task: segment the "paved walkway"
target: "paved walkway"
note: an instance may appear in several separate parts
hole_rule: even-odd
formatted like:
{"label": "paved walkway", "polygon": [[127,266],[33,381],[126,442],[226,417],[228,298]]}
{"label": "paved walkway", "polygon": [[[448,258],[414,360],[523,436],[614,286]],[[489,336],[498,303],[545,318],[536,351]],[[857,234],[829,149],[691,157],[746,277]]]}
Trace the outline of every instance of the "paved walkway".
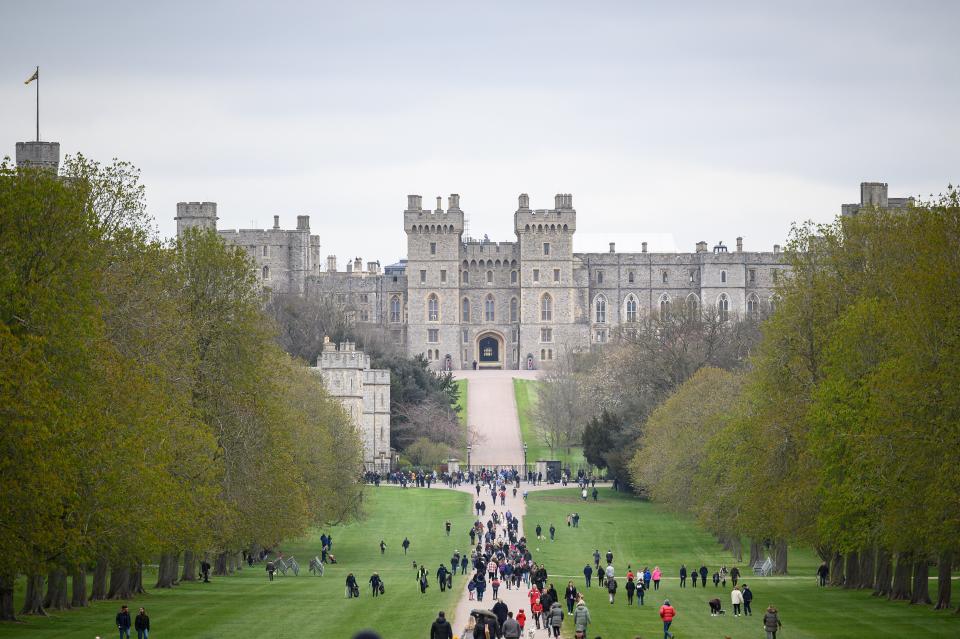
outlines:
{"label": "paved walkway", "polygon": [[513,378],[535,379],[539,371],[491,370],[455,371],[455,379],[468,379],[468,425],[474,435],[470,464],[474,466],[520,466],[523,462],[523,452],[513,386]]}
{"label": "paved walkway", "polygon": [[[451,621],[453,627],[454,635],[463,638],[463,631],[468,623],[471,610],[477,608],[491,609],[496,600],[492,598],[492,589],[488,583],[483,602],[469,601],[469,592],[466,586],[469,580],[459,577],[454,583],[463,590]],[[549,630],[535,630],[535,626],[527,597],[528,589],[521,584],[521,589],[507,590],[505,585],[501,586],[498,596],[516,616],[519,609],[523,609],[528,618],[524,631],[524,638],[535,637],[545,639],[549,636]],[[520,518],[519,537],[524,536],[524,520],[526,505],[522,497],[524,489],[530,492],[560,488],[560,484],[532,486],[522,482],[516,498],[512,498],[512,491],[508,489],[505,506],[494,508],[502,514],[509,510],[514,515]],[[480,494],[489,506],[483,520],[489,519],[492,511],[489,489]],[[474,486],[464,485],[457,489],[471,494],[471,513],[473,503],[476,499]],[[527,538],[530,546],[534,561],[538,561],[536,539]],[[473,577],[472,565],[468,576]],[[465,535],[467,531],[459,531],[459,535]]]}

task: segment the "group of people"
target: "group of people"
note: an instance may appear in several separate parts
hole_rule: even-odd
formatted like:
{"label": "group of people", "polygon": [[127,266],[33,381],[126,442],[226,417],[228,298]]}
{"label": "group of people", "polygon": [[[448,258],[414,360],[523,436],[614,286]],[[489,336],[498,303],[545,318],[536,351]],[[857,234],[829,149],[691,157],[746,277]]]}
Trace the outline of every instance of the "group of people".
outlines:
{"label": "group of people", "polygon": [[[689,573],[692,587],[697,587],[698,575],[702,587],[706,587],[707,578],[710,573],[709,569],[703,564],[699,569],[688,572],[687,568],[684,563],[679,570],[680,588],[686,587],[687,578]],[[712,579],[715,587],[726,587],[728,576],[731,580],[734,587],[736,587],[741,576],[739,569],[735,565],[730,571],[724,564],[718,571],[714,571]]]}
{"label": "group of people", "polygon": [[148,639],[150,628],[150,619],[143,607],[139,608],[137,616],[131,621],[128,605],[122,605],[120,610],[117,614],[115,620],[119,633],[120,639],[129,639],[131,627],[136,631],[138,639]]}

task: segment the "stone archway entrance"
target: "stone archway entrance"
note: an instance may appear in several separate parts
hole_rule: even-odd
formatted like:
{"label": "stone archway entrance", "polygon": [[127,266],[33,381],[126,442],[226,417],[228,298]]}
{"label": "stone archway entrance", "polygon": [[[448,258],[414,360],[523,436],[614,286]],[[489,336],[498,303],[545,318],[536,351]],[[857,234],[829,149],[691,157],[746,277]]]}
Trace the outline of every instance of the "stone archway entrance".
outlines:
{"label": "stone archway entrance", "polygon": [[503,336],[495,332],[485,332],[477,336],[476,348],[478,368],[491,369],[504,369],[504,340]]}

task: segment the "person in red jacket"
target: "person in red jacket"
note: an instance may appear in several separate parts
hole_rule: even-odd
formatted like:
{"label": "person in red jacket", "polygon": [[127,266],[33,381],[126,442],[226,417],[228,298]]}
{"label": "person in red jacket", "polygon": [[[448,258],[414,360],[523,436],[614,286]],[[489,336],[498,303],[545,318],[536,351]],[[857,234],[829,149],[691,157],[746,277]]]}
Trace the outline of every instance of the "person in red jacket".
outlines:
{"label": "person in red jacket", "polygon": [[515,618],[520,627],[522,633],[525,625],[526,617],[523,609],[520,609],[518,613]]}
{"label": "person in red jacket", "polygon": [[672,639],[674,635],[668,631],[676,614],[675,609],[670,604],[669,600],[665,600],[663,605],[659,608],[659,615],[663,622],[664,639]]}

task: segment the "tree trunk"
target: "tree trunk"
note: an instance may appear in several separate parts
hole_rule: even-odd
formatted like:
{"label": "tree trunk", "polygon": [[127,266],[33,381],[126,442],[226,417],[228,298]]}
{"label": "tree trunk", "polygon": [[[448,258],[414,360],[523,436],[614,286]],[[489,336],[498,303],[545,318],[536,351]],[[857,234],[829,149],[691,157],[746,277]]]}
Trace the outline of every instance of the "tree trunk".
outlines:
{"label": "tree trunk", "polygon": [[97,560],[94,572],[91,596],[90,598],[92,601],[103,600],[107,598],[107,577],[109,565],[106,557],[100,557]]}
{"label": "tree trunk", "polygon": [[926,554],[921,554],[914,560],[913,573],[913,591],[910,600],[910,604],[932,604],[929,594],[929,566]]}
{"label": "tree trunk", "polygon": [[44,578],[42,574],[36,573],[27,575],[25,599],[21,614],[30,615],[46,615],[43,605],[43,592]]}
{"label": "tree trunk", "polygon": [[871,547],[861,551],[860,556],[860,582],[858,587],[861,589],[872,589],[874,584],[876,553],[876,548]]}
{"label": "tree trunk", "polygon": [[859,557],[857,551],[852,551],[847,554],[845,558],[844,581],[842,586],[846,589],[858,588],[860,582],[859,567]]}
{"label": "tree trunk", "polygon": [[742,548],[742,541],[739,535],[735,535],[733,538],[732,547],[732,554],[736,562],[741,563],[743,555]]}
{"label": "tree trunk", "polygon": [[177,573],[179,565],[178,554],[172,553],[164,553],[160,555],[158,571],[158,579],[155,588],[170,588],[177,584]]}
{"label": "tree trunk", "polygon": [[880,548],[877,552],[877,566],[873,592],[873,596],[884,597],[889,597],[891,592],[892,564],[892,560],[890,552]]}
{"label": "tree trunk", "polygon": [[223,576],[227,575],[227,557],[228,553],[224,552],[220,552],[216,557],[214,563],[214,567],[213,574],[219,576]]}
{"label": "tree trunk", "polygon": [[788,554],[788,548],[786,540],[779,539],[774,542],[773,550],[774,554],[773,563],[774,563],[773,574],[780,575],[788,574],[788,568],[787,564]]}
{"label": "tree trunk", "polygon": [[14,610],[14,603],[13,598],[15,581],[15,577],[11,576],[0,576],[0,621],[8,621],[13,622],[17,620]]}
{"label": "tree trunk", "polygon": [[113,566],[110,571],[110,583],[109,590],[107,594],[107,599],[131,599],[133,595],[130,585],[131,579],[131,573],[129,565],[122,565],[120,566]]}
{"label": "tree trunk", "polygon": [[762,544],[755,539],[751,537],[750,546],[750,566],[753,567],[761,558],[761,550]]}
{"label": "tree trunk", "polygon": [[952,551],[947,550],[941,552],[938,558],[938,582],[937,601],[935,610],[946,609],[950,607],[952,586],[951,582],[952,564]]}
{"label": "tree trunk", "polygon": [[142,594],[146,594],[146,591],[143,585],[143,562],[137,562],[131,570],[130,579],[130,590],[135,595]]}
{"label": "tree trunk", "polygon": [[908,552],[903,552],[897,554],[897,562],[894,572],[893,583],[889,597],[892,600],[910,600],[910,586],[912,566],[912,553]]}
{"label": "tree trunk", "polygon": [[843,585],[843,569],[844,563],[842,553],[836,552],[831,559],[829,569],[829,585],[836,587]]}
{"label": "tree trunk", "polygon": [[197,566],[195,554],[192,551],[188,550],[184,552],[183,569],[181,576],[180,581],[197,581]]}
{"label": "tree trunk", "polygon": [[240,571],[243,569],[244,561],[242,552],[234,553],[234,563],[236,571]]}
{"label": "tree trunk", "polygon": [[71,575],[72,589],[72,594],[71,607],[85,607],[89,605],[87,597],[87,593],[86,572],[82,565],[74,568]]}
{"label": "tree trunk", "polygon": [[68,591],[66,570],[59,568],[55,568],[48,571],[47,588],[43,604],[44,609],[49,610],[65,610],[70,608],[67,598]]}

